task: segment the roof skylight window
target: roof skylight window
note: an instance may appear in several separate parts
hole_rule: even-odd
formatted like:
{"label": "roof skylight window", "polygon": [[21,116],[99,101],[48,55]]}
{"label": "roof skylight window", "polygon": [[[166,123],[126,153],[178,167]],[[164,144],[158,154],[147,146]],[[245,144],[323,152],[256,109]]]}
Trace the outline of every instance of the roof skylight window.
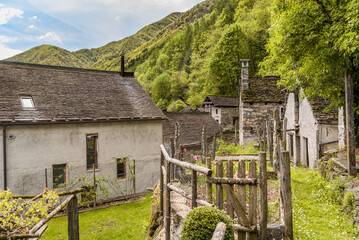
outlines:
{"label": "roof skylight window", "polygon": [[31,96],[25,96],[27,97],[23,97],[19,98],[21,99],[21,102],[23,109],[35,109],[35,106],[33,100]]}

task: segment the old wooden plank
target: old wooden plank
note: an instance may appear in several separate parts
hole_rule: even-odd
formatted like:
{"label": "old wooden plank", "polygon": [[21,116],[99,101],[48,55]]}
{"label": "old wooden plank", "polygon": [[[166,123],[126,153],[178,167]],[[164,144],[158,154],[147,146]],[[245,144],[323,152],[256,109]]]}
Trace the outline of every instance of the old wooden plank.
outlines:
{"label": "old wooden plank", "polygon": [[168,187],[168,183],[170,183],[170,173],[171,163],[167,161],[166,164],[166,179],[165,198],[165,203],[166,201],[165,208],[165,238],[166,240],[170,240],[171,236],[170,231],[170,220],[171,222],[170,215],[171,208],[170,193],[170,188]]}
{"label": "old wooden plank", "polygon": [[166,161],[170,162],[183,168],[185,168],[197,171],[207,175],[207,176],[211,176],[212,172],[212,170],[198,165],[185,162],[181,161],[178,160],[170,157],[162,144],[160,146],[162,153],[164,156]]}
{"label": "old wooden plank", "polygon": [[[216,184],[216,205],[219,209],[223,209],[223,188],[221,184]],[[223,163],[222,161],[218,161],[216,165],[216,177],[221,178],[223,177]]]}
{"label": "old wooden plank", "polygon": [[[249,207],[248,216],[249,224],[252,226],[256,226],[257,224],[257,187],[256,185],[253,185],[249,186]],[[256,161],[254,161],[252,160],[249,165],[249,177],[252,178],[256,178]],[[249,240],[256,240],[257,238],[257,233],[249,233],[248,236],[249,236]]]}
{"label": "old wooden plank", "polygon": [[216,184],[228,184],[245,185],[256,185],[257,183],[257,179],[255,178],[224,178],[212,177],[208,177],[206,181],[206,182]]}
{"label": "old wooden plank", "polygon": [[273,166],[273,137],[272,128],[270,122],[271,121],[267,121],[267,127],[266,125],[267,133],[267,137],[268,153],[269,157],[270,165]]}
{"label": "old wooden plank", "polygon": [[[227,178],[233,178],[233,163],[232,161],[228,161],[227,164]],[[232,206],[229,202],[228,197],[227,198],[227,214],[232,218],[230,219],[234,219],[234,211]],[[233,184],[230,184],[230,185],[233,190]]]}
{"label": "old wooden plank", "polygon": [[[205,176],[206,180],[206,201],[211,204],[212,202],[212,198],[213,200],[212,196],[213,192],[212,194],[212,183],[207,182],[207,181],[209,177],[207,176]],[[212,163],[210,158],[208,156],[206,159],[206,166],[208,169],[212,169]]]}
{"label": "old wooden plank", "polygon": [[217,226],[212,237],[212,240],[224,240],[226,230],[226,226],[223,222],[219,222],[217,225]]}
{"label": "old wooden plank", "polygon": [[226,193],[230,202],[232,205],[237,215],[238,216],[240,217],[242,221],[242,225],[249,227],[250,225],[249,219],[247,217],[244,208],[236,197],[234,193],[233,189],[230,185],[226,184],[223,184],[222,186]]}
{"label": "old wooden plank", "polygon": [[67,210],[68,228],[68,239],[71,240],[79,240],[79,216],[77,203],[78,203],[77,197],[76,195],[72,195],[74,196],[69,202],[67,206]]}
{"label": "old wooden plank", "polygon": [[284,217],[285,233],[285,237],[290,238],[288,239],[293,239],[293,230],[292,209],[292,203],[291,184],[290,163],[290,158],[289,153],[290,152],[286,151],[282,153],[282,169],[281,176],[283,185],[282,186],[283,203],[284,211]]}
{"label": "old wooden plank", "polygon": [[267,239],[267,211],[268,207],[267,198],[267,169],[266,158],[266,154],[265,152],[261,152],[259,156],[260,160],[260,204],[260,224],[259,222],[260,228],[260,239]]}
{"label": "old wooden plank", "polygon": [[[246,211],[246,207],[245,209],[246,203],[246,186],[244,185],[239,185],[238,187],[237,185],[238,193],[238,201],[241,206],[243,206],[243,210]],[[245,162],[246,161],[242,160],[238,162],[238,178],[241,179],[245,178],[245,173],[246,169]],[[245,240],[246,238],[246,233],[242,231],[238,231],[238,240]],[[244,223],[241,217],[237,214],[238,220],[239,218],[239,224],[240,222],[243,226]]]}
{"label": "old wooden plank", "polygon": [[192,170],[191,175],[191,181],[192,197],[192,202],[191,207],[192,209],[196,207],[197,207],[197,201],[196,203],[197,197],[197,172],[194,170]]}
{"label": "old wooden plank", "polygon": [[164,206],[163,208],[164,200],[164,180],[165,172],[164,161],[164,157],[162,153],[161,152],[160,167],[160,216],[163,216],[163,212]]}

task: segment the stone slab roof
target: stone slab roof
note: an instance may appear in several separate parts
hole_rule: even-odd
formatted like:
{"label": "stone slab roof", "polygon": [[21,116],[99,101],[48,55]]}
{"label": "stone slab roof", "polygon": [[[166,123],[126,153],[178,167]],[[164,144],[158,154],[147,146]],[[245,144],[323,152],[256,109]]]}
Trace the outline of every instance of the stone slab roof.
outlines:
{"label": "stone slab roof", "polygon": [[311,100],[309,100],[309,102],[312,108],[315,119],[321,124],[337,125],[338,123],[338,110],[333,108],[331,109],[332,108],[325,109],[330,106],[330,102],[322,98],[318,97]]}
{"label": "stone slab roof", "polygon": [[[124,121],[154,119],[165,119],[165,116],[152,100],[132,74],[126,73],[123,78],[119,72],[111,72],[83,69],[16,63],[0,61],[0,123],[5,124],[13,124],[71,122],[116,121]],[[32,96],[36,110],[24,110],[20,100],[20,96]]]}
{"label": "stone slab roof", "polygon": [[267,102],[284,103],[286,94],[284,87],[277,87],[277,83],[280,78],[275,76],[267,76],[263,77],[253,77],[249,79],[249,90],[243,92],[242,97],[242,101],[245,102],[257,103],[260,102]]}
{"label": "stone slab roof", "polygon": [[175,124],[177,121],[180,125],[180,144],[185,147],[200,145],[201,144],[202,132],[203,126],[206,126],[207,135],[207,139],[212,138],[215,130],[218,134],[220,129],[220,125],[214,120],[212,116],[207,113],[201,112],[179,112],[175,113],[171,112],[165,113],[167,119],[163,123],[163,141],[170,144],[170,138],[174,138],[175,134]]}
{"label": "stone slab roof", "polygon": [[238,97],[234,97],[216,96],[207,96],[204,101],[204,102],[208,102],[212,105],[216,107],[238,107],[238,103],[239,101]]}

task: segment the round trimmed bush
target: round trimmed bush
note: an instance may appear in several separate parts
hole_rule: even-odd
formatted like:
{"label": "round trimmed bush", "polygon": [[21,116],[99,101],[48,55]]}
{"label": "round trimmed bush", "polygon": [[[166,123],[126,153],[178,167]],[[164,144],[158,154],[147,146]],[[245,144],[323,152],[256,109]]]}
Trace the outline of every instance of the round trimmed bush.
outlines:
{"label": "round trimmed bush", "polygon": [[212,237],[216,227],[219,222],[222,222],[226,224],[225,240],[233,240],[234,238],[233,222],[231,218],[223,211],[219,210],[218,208],[212,207],[206,207],[205,206],[201,207],[195,208],[189,212],[183,222],[183,228],[181,234],[181,240],[210,240]]}

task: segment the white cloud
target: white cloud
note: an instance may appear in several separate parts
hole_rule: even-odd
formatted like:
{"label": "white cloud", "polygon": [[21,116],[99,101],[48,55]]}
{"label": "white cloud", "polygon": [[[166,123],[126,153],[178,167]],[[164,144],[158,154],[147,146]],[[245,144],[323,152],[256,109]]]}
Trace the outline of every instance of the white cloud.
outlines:
{"label": "white cloud", "polygon": [[0,35],[0,44],[7,43],[11,43],[17,41],[17,37],[12,37]]}
{"label": "white cloud", "polygon": [[33,16],[28,18],[30,19],[28,20],[32,20],[33,21],[37,19],[37,16]]}
{"label": "white cloud", "polygon": [[22,51],[14,49],[12,49],[3,44],[0,44],[0,60],[2,60],[13,56],[22,52]]}
{"label": "white cloud", "polygon": [[33,25],[28,26],[29,29],[35,29],[35,25],[31,24]]}
{"label": "white cloud", "polygon": [[10,19],[14,18],[16,17],[21,19],[23,18],[22,16],[24,12],[22,10],[9,7],[9,8],[4,7],[4,5],[2,4],[0,4],[0,25],[3,25],[8,23]]}
{"label": "white cloud", "polygon": [[47,33],[38,37],[37,39],[40,40],[44,41],[57,42],[62,44],[62,40],[61,37],[54,32],[47,32]]}

